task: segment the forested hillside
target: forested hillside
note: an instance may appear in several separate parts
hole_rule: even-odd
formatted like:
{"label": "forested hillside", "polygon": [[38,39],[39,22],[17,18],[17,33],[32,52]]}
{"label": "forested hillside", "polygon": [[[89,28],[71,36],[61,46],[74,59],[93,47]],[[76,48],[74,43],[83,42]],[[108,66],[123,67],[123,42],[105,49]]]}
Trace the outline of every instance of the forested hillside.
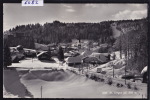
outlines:
{"label": "forested hillside", "polygon": [[46,44],[60,42],[71,42],[71,39],[77,38],[78,39],[92,39],[96,40],[103,39],[100,41],[105,42],[108,40],[110,40],[110,36],[112,36],[112,30],[110,26],[111,23],[113,23],[112,21],[97,23],[62,23],[58,21],[54,21],[53,23],[46,23],[43,25],[41,25],[38,23],[34,25],[35,24],[32,24],[17,26],[9,31],[9,32],[14,34],[16,33],[20,33],[20,34],[24,33],[29,35],[33,37],[36,41],[37,39],[37,43],[42,43]]}
{"label": "forested hillside", "polygon": [[[98,23],[64,23],[57,21],[52,22],[54,23],[46,23],[43,25],[38,24],[40,23],[35,24],[21,25],[9,30],[8,32],[13,34],[18,33],[22,34],[23,33],[34,38],[34,41],[35,39],[37,43],[42,43],[46,44],[60,42],[71,42],[71,39],[75,38],[80,39],[91,39],[96,41],[100,41],[102,43],[108,42],[109,43],[111,42],[113,33],[111,26],[111,24],[115,22],[119,24],[117,25],[121,25],[122,22],[124,24],[129,23],[134,23],[133,27],[139,25],[139,22],[142,23],[146,20],[144,19],[140,19],[142,20],[130,20],[112,21],[106,21]],[[131,27],[129,26],[131,25],[127,24],[127,27]]]}
{"label": "forested hillside", "polygon": [[132,69],[136,69],[140,71],[142,70],[144,66],[147,66],[148,62],[148,50],[147,48],[148,44],[147,40],[148,28],[148,22],[145,18],[145,20],[141,20],[141,21],[139,20],[135,22],[134,21],[130,22],[119,22],[117,26],[117,29],[121,31],[121,35],[117,38],[113,46],[113,48],[116,50],[114,51],[119,50],[121,53],[120,57],[121,56],[123,55],[121,54],[125,54],[125,56],[127,61],[127,65],[132,71]]}

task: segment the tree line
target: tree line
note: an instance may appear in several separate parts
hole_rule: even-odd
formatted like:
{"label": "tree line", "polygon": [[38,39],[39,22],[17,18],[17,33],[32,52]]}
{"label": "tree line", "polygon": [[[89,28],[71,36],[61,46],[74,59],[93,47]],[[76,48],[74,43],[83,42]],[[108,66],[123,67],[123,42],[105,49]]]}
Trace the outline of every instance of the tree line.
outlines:
{"label": "tree line", "polygon": [[138,22],[144,20],[142,19],[140,20],[129,20],[111,21],[105,21],[98,23],[64,23],[57,21],[53,21],[53,23],[45,23],[44,25],[38,24],[40,23],[35,24],[21,25],[16,26],[16,27],[9,30],[6,32],[13,34],[18,33],[22,34],[23,33],[27,35],[28,36],[32,36],[35,41],[35,42],[43,44],[55,43],[66,42],[71,42],[71,39],[75,39],[73,38],[80,39],[89,39],[97,41],[101,43],[113,43],[111,42],[115,39],[112,38],[113,32],[111,26],[112,23],[117,22],[118,24],[121,23],[135,23],[135,27],[138,23]]}
{"label": "tree line", "polygon": [[14,28],[7,31],[8,32],[12,34],[18,33],[22,34],[23,33],[34,38],[35,42],[43,44],[55,43],[66,42],[71,42],[71,40],[75,38],[78,39],[91,39],[97,41],[101,40],[100,42],[104,43],[105,42],[109,42],[110,38],[111,40],[110,36],[112,36],[112,30],[110,24],[114,22],[113,21],[109,21],[97,23],[64,23],[57,21],[52,22],[54,23],[45,23],[44,25],[38,24],[40,23],[35,24],[21,25],[17,26]]}
{"label": "tree line", "polygon": [[121,35],[115,40],[113,47],[115,50],[119,50],[120,52],[120,57],[122,58],[123,53],[124,54],[126,59],[126,65],[130,70],[137,69],[139,71],[141,71],[144,67],[148,65],[148,42],[147,38],[148,30],[148,20],[145,19],[140,21],[134,22],[130,22],[118,23],[117,28],[121,31]]}

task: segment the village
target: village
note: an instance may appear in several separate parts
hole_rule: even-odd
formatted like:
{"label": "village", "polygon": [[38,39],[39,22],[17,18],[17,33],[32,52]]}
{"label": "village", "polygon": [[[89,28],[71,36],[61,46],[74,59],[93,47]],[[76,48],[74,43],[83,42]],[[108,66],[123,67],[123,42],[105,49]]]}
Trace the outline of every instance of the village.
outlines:
{"label": "village", "polygon": [[[15,47],[10,47],[12,61],[12,65],[8,66],[9,69],[12,70],[15,68],[20,74],[20,72],[27,73],[32,72],[32,70],[36,72],[40,71],[40,73],[46,74],[45,70],[58,71],[62,71],[66,73],[68,72],[68,71],[81,76],[89,79],[94,80],[97,82],[101,82],[105,84],[119,88],[123,88],[130,89],[135,92],[133,92],[133,93],[138,91],[142,98],[146,97],[146,93],[147,84],[143,83],[142,84],[143,79],[142,75],[138,73],[133,72],[129,70],[125,70],[126,63],[125,62],[125,58],[124,56],[121,60],[120,57],[119,51],[117,51],[111,52],[107,50],[109,45],[107,44],[100,44],[100,45],[96,42],[95,42],[88,40],[82,40],[74,39],[73,38],[72,43],[68,43],[52,44],[47,45],[35,43],[35,49],[29,49],[25,48],[24,49],[22,45],[19,45]],[[47,75],[46,80],[56,81],[55,80],[52,79],[58,76],[56,75],[52,77]],[[68,76],[59,76],[58,80],[57,81],[66,78]],[[61,48],[63,55],[60,57],[59,53]],[[37,74],[38,78],[43,76]],[[99,53],[99,51],[101,51],[104,53]],[[41,78],[45,80],[45,77]],[[145,72],[144,70],[142,74]]]}

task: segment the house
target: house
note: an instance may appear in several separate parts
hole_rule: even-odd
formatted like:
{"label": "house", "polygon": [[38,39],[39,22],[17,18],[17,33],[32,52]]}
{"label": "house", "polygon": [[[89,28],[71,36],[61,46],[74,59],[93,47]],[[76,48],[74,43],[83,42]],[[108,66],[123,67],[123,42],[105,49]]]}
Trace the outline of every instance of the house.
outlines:
{"label": "house", "polygon": [[92,51],[87,51],[89,50],[83,52],[80,54],[84,57],[86,57],[92,54],[94,52]]}
{"label": "house", "polygon": [[111,54],[107,53],[94,53],[96,52],[93,53],[89,56],[87,57],[95,57],[99,59],[99,61],[102,61],[100,62],[105,63],[109,61],[109,55]]}
{"label": "house", "polygon": [[44,51],[44,52],[39,53],[37,56],[39,60],[50,60],[51,57],[50,56],[48,52]]}
{"label": "house", "polygon": [[74,50],[70,51],[69,51],[72,55],[72,57],[75,57],[80,55],[80,53],[78,51]]}
{"label": "house", "polygon": [[25,54],[24,56],[23,52],[18,51],[16,47],[10,47],[10,49],[12,61],[17,58],[17,59],[21,60],[25,58]]}
{"label": "house", "polygon": [[82,39],[80,40],[82,44],[83,43],[88,44],[89,42],[89,40],[85,39]]}
{"label": "house", "polygon": [[72,44],[76,44],[80,42],[79,41],[78,39],[72,39]]}
{"label": "house", "polygon": [[88,47],[90,41],[92,40],[82,39],[80,41],[81,48],[89,49],[89,45]]}
{"label": "house", "polygon": [[105,48],[109,46],[106,42],[105,44],[100,44],[100,48],[101,47]]}
{"label": "house", "polygon": [[24,55],[27,57],[36,57],[36,50],[32,49],[30,49],[24,48]]}
{"label": "house", "polygon": [[75,57],[68,57],[66,60],[66,64],[68,64],[68,66],[80,65],[82,62],[82,57],[84,56],[79,56]]}
{"label": "house", "polygon": [[94,42],[93,44],[94,48],[96,45],[97,47],[99,43],[98,42]]}
{"label": "house", "polygon": [[70,52],[66,52],[65,54],[64,52],[64,57],[67,58],[68,57],[72,57],[72,54]]}
{"label": "house", "polygon": [[16,48],[20,53],[24,53],[24,50],[22,45],[18,45]]}
{"label": "house", "polygon": [[80,55],[77,51],[73,50],[71,51],[67,51],[69,52],[64,53],[64,56],[65,58],[70,57],[74,57]]}
{"label": "house", "polygon": [[102,61],[96,57],[86,57],[82,59],[83,63],[98,64],[102,64],[104,62]]}
{"label": "house", "polygon": [[76,50],[78,48],[71,47],[67,47],[66,50],[66,52],[68,52],[72,50]]}
{"label": "house", "polygon": [[72,43],[71,46],[76,48],[77,49],[81,49],[81,45],[79,40],[77,39],[72,39]]}

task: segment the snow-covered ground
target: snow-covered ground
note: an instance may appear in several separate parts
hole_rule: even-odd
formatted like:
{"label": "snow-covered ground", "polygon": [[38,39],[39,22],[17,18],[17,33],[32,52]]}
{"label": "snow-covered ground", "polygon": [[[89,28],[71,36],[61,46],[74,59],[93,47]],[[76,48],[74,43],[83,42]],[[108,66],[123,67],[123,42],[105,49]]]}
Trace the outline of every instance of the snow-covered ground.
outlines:
{"label": "snow-covered ground", "polygon": [[[106,84],[93,81],[93,80],[88,79],[85,77],[73,74],[69,72],[65,72],[65,77],[60,80],[54,79],[52,82],[51,80],[47,81],[44,80],[39,78],[36,78],[31,75],[34,79],[29,79],[22,77],[22,80],[21,80],[27,88],[32,94],[36,98],[40,98],[41,96],[41,85],[42,87],[42,97],[45,98],[128,98],[136,98],[141,97],[137,91],[135,91],[125,88],[124,89],[115,87],[114,86],[110,86]],[[46,75],[44,71],[44,75],[42,74],[38,77],[42,76],[44,79],[48,77],[50,78],[54,75],[49,74],[48,72]],[[125,93],[123,92],[127,92],[127,94],[118,94],[116,93]],[[62,72],[57,72],[56,77]],[[113,94],[108,93],[110,92],[113,92]],[[107,91],[107,95],[106,93]]]}
{"label": "snow-covered ground", "polygon": [[18,63],[14,63],[10,66],[9,67],[25,68],[32,69],[48,69],[53,68],[62,69],[66,69],[67,67],[68,66],[63,66],[62,67],[61,62],[59,62],[57,58],[52,58],[55,60],[53,61],[45,61],[47,60],[43,61],[40,61],[36,58],[33,59],[29,58],[25,59],[27,60],[22,60]]}
{"label": "snow-covered ground", "polygon": [[116,77],[118,75],[123,75],[124,73],[125,64],[125,60],[123,59],[117,59],[112,61],[111,61],[107,63],[100,65],[97,67],[90,70],[93,72],[97,72],[97,68],[102,68],[102,71],[105,71],[107,75],[112,75],[113,67],[114,67]]}
{"label": "snow-covered ground", "polygon": [[[65,70],[71,68],[64,64],[59,64],[59,62],[56,57],[53,59],[57,62],[45,62],[47,61],[42,62],[36,59],[28,59],[20,61],[20,63],[14,63],[10,66],[8,67],[13,67],[17,69],[15,70],[4,70],[4,85],[5,91],[4,97],[9,97],[5,95],[5,94],[9,95],[12,94],[15,98],[16,96],[26,98],[24,97],[29,97],[40,98],[41,96],[41,85],[42,87],[42,97],[45,98],[141,98],[145,98],[147,93],[147,89],[140,90],[136,90],[125,88],[126,87],[119,88],[115,86],[106,84],[107,83],[101,82],[96,82],[84,76],[78,75],[67,70]],[[118,66],[115,68],[121,68],[120,64],[123,64],[123,61],[119,61],[117,60],[114,62],[112,62],[113,63]],[[51,70],[55,68],[60,69],[64,69],[64,71],[57,71]],[[106,64],[102,65],[98,67],[106,67]],[[90,70],[94,71],[92,72],[96,71],[96,68]],[[111,64],[111,61],[107,66],[111,65]]]}

